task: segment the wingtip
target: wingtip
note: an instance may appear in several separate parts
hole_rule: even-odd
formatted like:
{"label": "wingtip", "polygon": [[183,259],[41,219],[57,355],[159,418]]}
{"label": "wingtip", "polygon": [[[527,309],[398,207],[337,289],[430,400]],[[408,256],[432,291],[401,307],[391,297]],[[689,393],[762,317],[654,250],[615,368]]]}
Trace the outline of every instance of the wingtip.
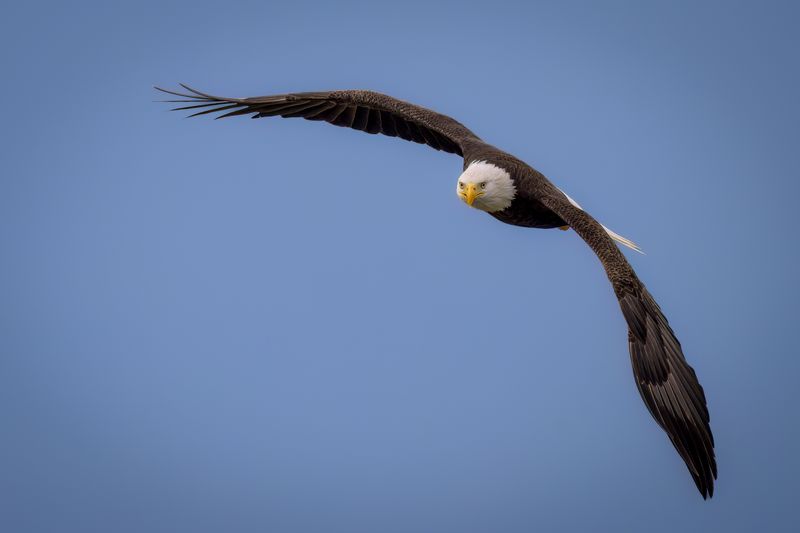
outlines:
{"label": "wingtip", "polygon": [[198,96],[195,94],[186,94],[156,86],[153,86],[153,88],[161,92],[175,96],[183,98],[190,98],[194,100],[202,99],[205,97]]}
{"label": "wingtip", "polygon": [[700,464],[696,464],[690,467],[691,474],[697,489],[705,501],[713,498],[717,476],[717,465],[715,455],[712,450],[709,455],[696,458],[700,460]]}
{"label": "wingtip", "polygon": [[185,89],[199,96],[199,97],[211,99],[217,99],[218,97],[205,93],[199,91],[191,87],[186,84],[182,83],[179,82],[179,85]]}
{"label": "wingtip", "polygon": [[153,84],[152,88],[162,93],[169,94],[175,94],[161,87],[154,85]]}

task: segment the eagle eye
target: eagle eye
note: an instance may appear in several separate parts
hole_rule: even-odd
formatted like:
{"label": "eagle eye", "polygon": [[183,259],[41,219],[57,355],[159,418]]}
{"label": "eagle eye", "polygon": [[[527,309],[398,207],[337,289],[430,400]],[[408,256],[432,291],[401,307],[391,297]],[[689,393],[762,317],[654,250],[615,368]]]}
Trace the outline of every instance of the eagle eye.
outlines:
{"label": "eagle eye", "polygon": [[484,182],[480,183],[480,185],[481,189],[485,189],[487,184],[487,182]]}

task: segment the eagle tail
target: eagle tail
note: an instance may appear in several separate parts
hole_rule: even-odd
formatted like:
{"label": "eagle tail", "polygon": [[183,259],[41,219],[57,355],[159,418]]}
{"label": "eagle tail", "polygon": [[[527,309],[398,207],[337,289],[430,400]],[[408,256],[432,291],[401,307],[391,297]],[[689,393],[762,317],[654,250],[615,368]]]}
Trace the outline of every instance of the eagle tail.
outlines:
{"label": "eagle tail", "polygon": [[645,254],[639,245],[623,236],[621,236],[605,226],[601,224],[603,228],[613,240],[645,256]]}
{"label": "eagle tail", "polygon": [[[602,224],[601,225],[608,235],[615,241],[645,256],[645,254],[639,245],[627,238],[618,234]],[[583,208],[573,199],[562,190],[559,188],[558,190],[563,194],[571,204],[579,209],[583,210]]]}

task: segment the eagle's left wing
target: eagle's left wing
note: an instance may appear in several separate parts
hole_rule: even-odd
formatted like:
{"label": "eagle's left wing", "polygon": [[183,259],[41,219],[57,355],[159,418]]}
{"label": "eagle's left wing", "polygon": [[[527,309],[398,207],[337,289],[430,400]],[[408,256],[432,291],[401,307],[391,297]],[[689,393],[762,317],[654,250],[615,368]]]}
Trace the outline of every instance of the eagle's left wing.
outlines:
{"label": "eagle's left wing", "polygon": [[668,435],[674,446],[685,462],[701,495],[705,498],[712,496],[717,472],[713,437],[709,424],[709,417],[704,392],[693,369],[685,360],[681,346],[658,305],[641,282],[624,256],[603,227],[590,215],[570,202],[564,194],[554,188],[538,197],[540,201],[557,214],[591,247],[601,261],[612,284],[628,327],[628,344],[636,384],[640,394],[652,416]]}

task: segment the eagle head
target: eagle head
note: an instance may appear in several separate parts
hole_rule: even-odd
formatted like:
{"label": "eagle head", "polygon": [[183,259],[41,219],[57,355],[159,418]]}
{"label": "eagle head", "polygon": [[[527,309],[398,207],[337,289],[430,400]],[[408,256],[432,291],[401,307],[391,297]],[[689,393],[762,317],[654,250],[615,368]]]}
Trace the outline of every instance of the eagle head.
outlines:
{"label": "eagle head", "polygon": [[510,206],[515,196],[516,188],[510,174],[501,167],[485,161],[476,161],[469,164],[459,178],[456,191],[459,197],[470,206],[488,212],[502,211]]}

